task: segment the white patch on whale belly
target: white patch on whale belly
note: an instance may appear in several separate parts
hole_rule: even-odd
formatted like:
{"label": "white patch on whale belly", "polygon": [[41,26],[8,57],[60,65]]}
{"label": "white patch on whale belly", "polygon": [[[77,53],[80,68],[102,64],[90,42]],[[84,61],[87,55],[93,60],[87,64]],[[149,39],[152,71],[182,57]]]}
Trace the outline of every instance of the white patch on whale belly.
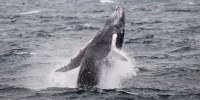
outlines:
{"label": "white patch on whale belly", "polygon": [[112,39],[112,46],[116,46],[116,44],[117,34],[113,34]]}

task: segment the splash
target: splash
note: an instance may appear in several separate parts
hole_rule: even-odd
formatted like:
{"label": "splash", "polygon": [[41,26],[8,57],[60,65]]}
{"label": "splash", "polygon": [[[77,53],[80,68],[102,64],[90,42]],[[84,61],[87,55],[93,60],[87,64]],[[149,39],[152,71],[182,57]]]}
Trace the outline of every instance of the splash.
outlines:
{"label": "splash", "polygon": [[[108,59],[110,63],[108,67],[106,64],[102,66],[101,76],[99,85],[98,86],[99,88],[106,89],[120,88],[124,87],[121,84],[122,82],[127,80],[128,79],[134,77],[132,76],[136,76],[137,69],[135,67],[135,63],[134,59],[130,60],[123,51],[119,50],[117,52],[124,56],[129,60],[127,61],[122,61],[118,59],[110,57],[107,57],[110,59]],[[67,72],[61,73],[52,71],[50,75],[49,76],[49,87],[61,87],[76,88],[77,81],[78,75],[80,68],[80,67],[77,68]]]}
{"label": "splash", "polygon": [[79,66],[78,68],[76,68],[72,70],[65,73],[61,73],[55,72],[55,70],[52,72],[51,73],[49,76],[49,87],[63,87],[74,88],[78,87],[76,85],[77,83],[78,75],[80,68]]}
{"label": "splash", "polygon": [[128,79],[134,77],[132,76],[136,76],[136,72],[139,70],[136,68],[135,67],[135,61],[134,59],[130,60],[126,55],[125,52],[118,50],[117,52],[126,57],[127,60],[128,58],[128,61],[122,61],[118,59],[110,57],[109,60],[111,62],[110,66],[103,67],[102,72],[101,78],[99,86],[100,88],[105,89],[122,88],[123,88],[122,84],[121,84],[122,82],[127,80]]}

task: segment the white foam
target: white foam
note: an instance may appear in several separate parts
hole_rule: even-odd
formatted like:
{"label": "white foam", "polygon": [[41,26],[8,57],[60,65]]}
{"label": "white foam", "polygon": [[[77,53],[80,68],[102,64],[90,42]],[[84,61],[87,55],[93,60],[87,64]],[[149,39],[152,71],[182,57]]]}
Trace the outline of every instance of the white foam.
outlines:
{"label": "white foam", "polygon": [[101,3],[113,3],[115,1],[111,0],[100,0]]}
{"label": "white foam", "polygon": [[80,67],[76,68],[70,71],[61,73],[59,72],[54,72],[55,70],[52,72],[51,73],[49,76],[49,87],[63,87],[74,88],[78,87],[75,85],[77,84],[77,80]]}
{"label": "white foam", "polygon": [[109,66],[103,67],[102,72],[102,74],[99,86],[100,88],[105,89],[121,88],[124,87],[120,84],[127,79],[132,78],[130,77],[136,76],[136,73],[138,69],[135,68],[135,63],[134,59],[132,60],[131,60],[126,56],[124,52],[120,51],[117,52],[120,53],[125,56],[128,60],[129,61],[123,61],[113,58],[109,58],[110,62],[112,62],[111,66]]}
{"label": "white foam", "polygon": [[23,12],[18,14],[25,15],[30,14],[34,14],[42,12],[42,10],[31,10],[33,11]]}

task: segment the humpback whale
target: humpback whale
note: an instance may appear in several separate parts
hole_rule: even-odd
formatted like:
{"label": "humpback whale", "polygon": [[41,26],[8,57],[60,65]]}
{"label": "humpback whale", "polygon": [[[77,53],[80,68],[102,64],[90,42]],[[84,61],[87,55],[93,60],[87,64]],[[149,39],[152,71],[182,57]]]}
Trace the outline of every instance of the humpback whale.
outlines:
{"label": "humpback whale", "polygon": [[70,61],[67,65],[56,70],[56,72],[66,72],[73,69],[78,67],[79,65],[80,67],[80,69],[77,82],[77,87],[80,88],[93,88],[97,86],[100,80],[100,76],[101,68],[102,63],[105,63],[105,60],[108,55],[112,52],[112,56],[120,59],[125,61],[127,60],[124,56],[114,52],[116,51],[112,49],[112,46],[114,46],[118,49],[120,50],[122,47],[124,37],[125,19],[125,13],[122,7],[118,7],[118,5],[112,14],[108,19],[103,27],[93,38],[83,49],[81,49],[77,56],[76,56],[70,60]]}

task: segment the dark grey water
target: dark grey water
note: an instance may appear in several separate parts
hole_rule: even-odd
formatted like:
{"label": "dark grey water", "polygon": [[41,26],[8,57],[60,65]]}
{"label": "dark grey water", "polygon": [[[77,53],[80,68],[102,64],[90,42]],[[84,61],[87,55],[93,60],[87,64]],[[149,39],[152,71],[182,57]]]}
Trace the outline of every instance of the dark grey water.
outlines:
{"label": "dark grey water", "polygon": [[[113,2],[107,2],[103,3],[98,0],[0,0],[0,100],[21,100],[26,99],[41,100],[54,99],[58,100],[69,99],[107,99],[130,100],[134,99],[139,100],[153,100],[157,99],[162,100],[200,100],[200,41],[200,0],[113,0]],[[107,19],[117,5],[124,7],[126,14],[126,30],[125,41],[122,49],[126,51],[129,57],[136,60],[136,67],[140,69],[137,75],[127,80],[123,84],[123,88],[103,90],[101,89],[84,91],[73,88],[65,88],[63,83],[58,87],[48,81],[53,70],[66,64],[69,59],[95,35]]]}

